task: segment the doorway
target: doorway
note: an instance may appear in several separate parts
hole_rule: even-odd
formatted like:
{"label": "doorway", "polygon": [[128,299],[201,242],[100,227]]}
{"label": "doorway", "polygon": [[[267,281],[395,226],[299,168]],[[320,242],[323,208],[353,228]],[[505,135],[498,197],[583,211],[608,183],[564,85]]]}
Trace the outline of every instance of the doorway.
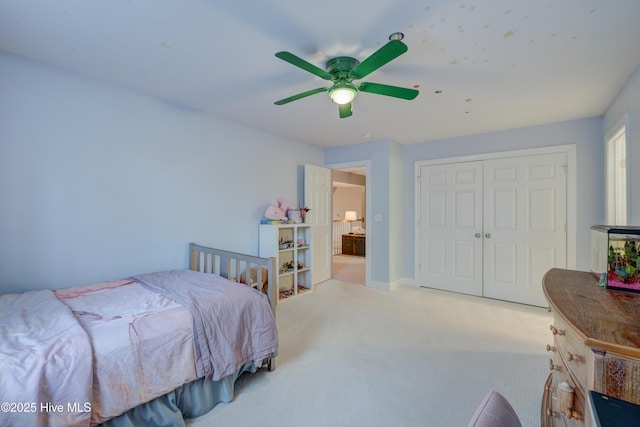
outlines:
{"label": "doorway", "polygon": [[368,236],[366,226],[367,198],[367,169],[365,165],[357,166],[344,166],[334,168],[332,172],[332,275],[334,279],[365,286],[367,281],[367,256]]}

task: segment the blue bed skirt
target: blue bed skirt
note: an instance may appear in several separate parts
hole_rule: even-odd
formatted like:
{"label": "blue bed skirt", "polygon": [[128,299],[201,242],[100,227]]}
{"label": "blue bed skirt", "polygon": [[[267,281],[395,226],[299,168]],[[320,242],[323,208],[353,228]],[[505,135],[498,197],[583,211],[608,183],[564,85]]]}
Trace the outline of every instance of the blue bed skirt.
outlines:
{"label": "blue bed skirt", "polygon": [[197,418],[207,413],[220,402],[230,402],[234,396],[234,386],[236,381],[242,373],[247,372],[255,373],[256,369],[253,362],[248,362],[240,368],[237,372],[217,381],[206,381],[202,378],[186,384],[165,395],[159,397],[151,401],[136,407],[119,416],[98,425],[102,427],[145,427],[149,426],[164,427],[177,427],[186,426],[185,419]]}

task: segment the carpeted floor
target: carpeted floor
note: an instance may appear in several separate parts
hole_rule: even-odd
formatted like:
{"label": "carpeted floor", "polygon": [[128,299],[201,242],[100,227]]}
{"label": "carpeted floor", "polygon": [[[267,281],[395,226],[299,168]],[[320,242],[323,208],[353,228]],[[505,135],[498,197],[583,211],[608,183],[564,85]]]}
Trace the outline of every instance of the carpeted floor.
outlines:
{"label": "carpeted floor", "polygon": [[366,259],[365,257],[346,255],[333,255],[332,260],[332,275],[334,279],[355,284],[365,285],[366,279],[365,280]]}
{"label": "carpeted floor", "polygon": [[191,427],[218,426],[383,426],[465,426],[485,394],[492,389],[499,391],[511,402],[525,427],[540,425],[540,403],[544,382],[548,374],[548,355],[544,346],[552,340],[548,327],[552,317],[545,309],[403,285],[392,292],[377,291],[333,279],[316,287],[312,293],[280,303],[277,314],[280,345],[277,371],[242,376],[237,383],[235,400],[228,404],[220,404],[208,414],[190,422]]}

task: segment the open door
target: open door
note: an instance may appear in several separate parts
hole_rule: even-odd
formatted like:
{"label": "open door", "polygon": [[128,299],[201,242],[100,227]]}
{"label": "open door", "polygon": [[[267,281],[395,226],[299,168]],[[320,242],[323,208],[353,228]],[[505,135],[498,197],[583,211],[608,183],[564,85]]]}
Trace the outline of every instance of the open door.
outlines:
{"label": "open door", "polygon": [[330,169],[313,165],[304,165],[304,205],[310,209],[306,216],[306,223],[312,224],[312,281],[313,285],[331,279],[331,264],[332,260],[331,251],[332,227],[331,212],[332,190],[332,178]]}

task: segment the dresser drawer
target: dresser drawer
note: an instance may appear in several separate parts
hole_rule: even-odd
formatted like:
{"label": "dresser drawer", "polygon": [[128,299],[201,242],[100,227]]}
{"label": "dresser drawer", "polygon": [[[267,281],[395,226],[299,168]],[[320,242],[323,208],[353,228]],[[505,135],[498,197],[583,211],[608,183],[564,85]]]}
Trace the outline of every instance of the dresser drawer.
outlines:
{"label": "dresser drawer", "polygon": [[[553,363],[552,370],[553,379],[552,384],[552,409],[555,415],[553,425],[563,425],[581,427],[585,425],[584,420],[586,408],[585,399],[586,394],[584,389],[574,380],[563,361],[562,357],[556,352],[552,360]],[[566,382],[573,390],[573,404],[570,412],[561,410],[559,402],[559,383]]]}
{"label": "dresser drawer", "polygon": [[553,393],[554,389],[553,382],[553,373],[551,373],[548,378],[545,384],[541,409],[541,427],[568,427],[566,423],[566,418],[559,413],[557,406],[557,401],[556,397]]}
{"label": "dresser drawer", "polygon": [[575,382],[579,383],[582,390],[587,390],[587,359],[590,350],[583,344],[575,331],[562,320],[559,316],[555,316],[553,325],[551,327],[552,332],[554,332],[554,342],[556,349],[555,354],[561,357],[564,365]]}

